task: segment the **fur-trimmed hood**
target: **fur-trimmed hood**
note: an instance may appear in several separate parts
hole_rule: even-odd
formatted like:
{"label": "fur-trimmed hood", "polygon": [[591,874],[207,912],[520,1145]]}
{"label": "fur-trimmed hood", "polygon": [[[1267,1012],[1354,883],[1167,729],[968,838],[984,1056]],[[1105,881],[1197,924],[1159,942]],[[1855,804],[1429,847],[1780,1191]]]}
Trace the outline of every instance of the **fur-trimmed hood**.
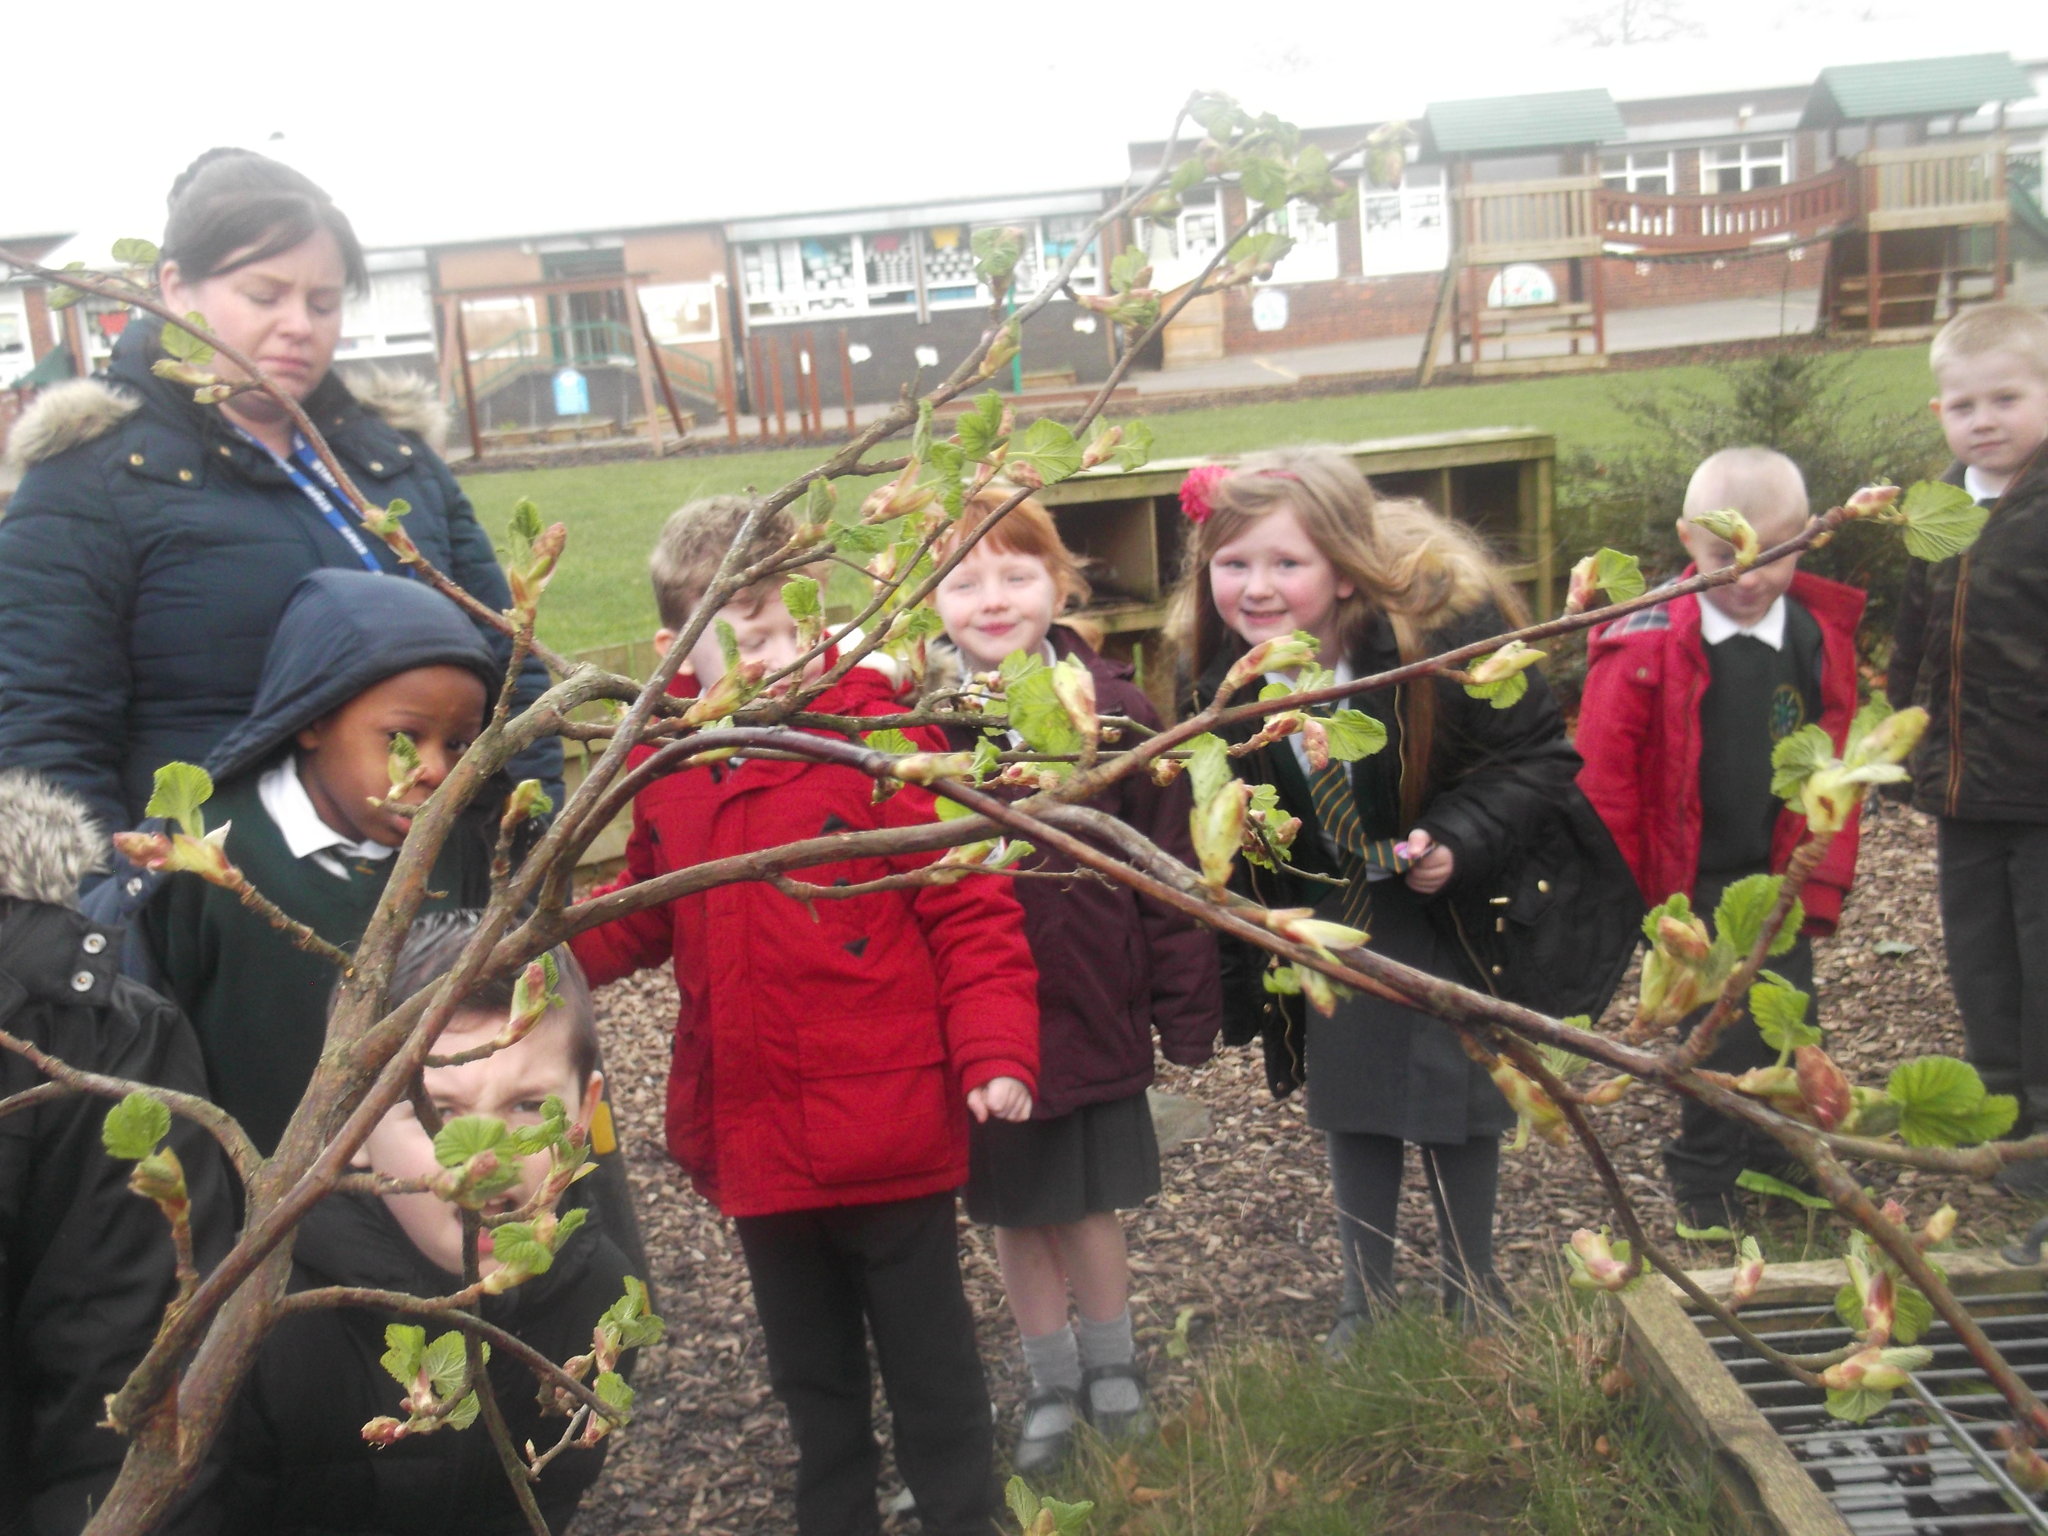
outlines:
{"label": "fur-trimmed hood", "polygon": [[0,898],[74,907],[81,880],[106,866],[107,838],[90,816],[82,802],[26,770],[0,771]]}
{"label": "fur-trimmed hood", "polygon": [[[129,389],[97,377],[69,381],[41,391],[7,434],[6,462],[19,472],[112,432],[142,407],[142,400]],[[449,417],[432,379],[401,370],[365,365],[332,374],[362,407],[400,430],[416,434],[438,453],[445,446]]]}

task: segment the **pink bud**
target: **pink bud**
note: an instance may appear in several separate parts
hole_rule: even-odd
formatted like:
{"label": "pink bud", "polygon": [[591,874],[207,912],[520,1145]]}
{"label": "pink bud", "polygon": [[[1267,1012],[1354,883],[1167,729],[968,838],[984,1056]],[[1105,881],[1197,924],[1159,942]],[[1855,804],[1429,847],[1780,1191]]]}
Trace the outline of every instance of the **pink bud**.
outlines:
{"label": "pink bud", "polygon": [[1800,1046],[1794,1054],[1800,1093],[1814,1121],[1824,1130],[1832,1130],[1844,1120],[1850,1111],[1852,1100],[1850,1085],[1841,1070],[1819,1046]]}
{"label": "pink bud", "polygon": [[1590,606],[1597,591],[1595,576],[1597,568],[1597,556],[1587,556],[1575,564],[1571,571],[1565,612],[1570,615],[1580,613]]}
{"label": "pink bud", "polygon": [[1746,1259],[1736,1266],[1731,1282],[1730,1295],[1730,1308],[1737,1308],[1754,1298],[1760,1285],[1766,1262],[1760,1257]]}
{"label": "pink bud", "polygon": [[1711,951],[1711,942],[1704,925],[1696,918],[1681,918],[1668,913],[1658,918],[1658,944],[1680,959],[1694,961],[1704,961]]}
{"label": "pink bud", "polygon": [[1862,518],[1889,512],[1897,501],[1901,493],[1900,487],[1890,485],[1875,485],[1861,488],[1852,495],[1845,505],[1844,510],[1851,518]]}

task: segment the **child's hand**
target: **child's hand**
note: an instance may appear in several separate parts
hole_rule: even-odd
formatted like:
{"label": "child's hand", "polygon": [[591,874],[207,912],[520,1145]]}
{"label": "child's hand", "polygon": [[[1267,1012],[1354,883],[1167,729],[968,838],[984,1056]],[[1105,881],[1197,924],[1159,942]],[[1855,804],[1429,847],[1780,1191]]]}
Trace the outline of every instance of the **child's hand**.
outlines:
{"label": "child's hand", "polygon": [[1020,1080],[1006,1076],[996,1078],[969,1091],[966,1104],[977,1121],[985,1122],[992,1117],[1005,1121],[1018,1122],[1028,1119],[1032,1108],[1032,1093]]}
{"label": "child's hand", "polygon": [[1426,831],[1417,828],[1409,834],[1403,846],[1412,862],[1405,878],[1409,887],[1419,894],[1434,895],[1450,881],[1454,868],[1454,856],[1451,850],[1435,843]]}

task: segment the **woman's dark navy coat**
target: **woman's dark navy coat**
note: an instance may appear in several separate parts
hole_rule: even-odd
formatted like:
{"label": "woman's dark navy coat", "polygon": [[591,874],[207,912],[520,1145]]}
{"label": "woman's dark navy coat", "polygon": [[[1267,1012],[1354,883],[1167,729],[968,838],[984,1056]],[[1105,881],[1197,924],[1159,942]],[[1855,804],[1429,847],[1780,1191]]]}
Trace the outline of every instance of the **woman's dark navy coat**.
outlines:
{"label": "woman's dark navy coat", "polygon": [[[105,376],[48,390],[16,426],[8,450],[25,473],[0,526],[0,766],[32,767],[84,798],[104,828],[126,827],[140,819],[156,767],[169,760],[201,762],[250,711],[266,648],[287,598],[305,574],[320,567],[362,568],[360,557],[265,452],[234,432],[216,410],[193,404],[190,389],[153,377],[160,325],[130,326]],[[306,401],[307,410],[364,494],[381,505],[400,497],[413,507],[404,527],[428,559],[493,608],[509,605],[508,588],[490,541],[454,477],[422,435],[438,412],[425,381],[373,382],[361,400],[332,373]],[[512,765],[515,777],[560,778],[560,746],[551,740]],[[523,703],[545,687],[545,671],[530,663],[515,697]],[[363,536],[386,570],[399,569],[380,541]]]}

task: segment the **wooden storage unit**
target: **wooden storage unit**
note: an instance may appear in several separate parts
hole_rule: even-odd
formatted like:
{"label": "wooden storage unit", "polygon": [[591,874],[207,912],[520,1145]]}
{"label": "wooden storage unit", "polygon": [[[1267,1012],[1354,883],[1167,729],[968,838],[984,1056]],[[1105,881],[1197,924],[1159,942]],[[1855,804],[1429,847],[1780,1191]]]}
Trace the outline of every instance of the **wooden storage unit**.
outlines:
{"label": "wooden storage unit", "polygon": [[[1483,532],[1537,612],[1549,613],[1555,606],[1555,556],[1552,533],[1555,439],[1534,429],[1500,428],[1358,442],[1345,448],[1383,496],[1419,498]],[[1161,628],[1174,582],[1180,572],[1187,525],[1178,508],[1178,488],[1187,471],[1205,459],[1157,460],[1133,471],[1092,470],[1041,491],[1068,545],[1085,558],[1095,600],[1085,614],[1111,635],[1140,638]]]}

